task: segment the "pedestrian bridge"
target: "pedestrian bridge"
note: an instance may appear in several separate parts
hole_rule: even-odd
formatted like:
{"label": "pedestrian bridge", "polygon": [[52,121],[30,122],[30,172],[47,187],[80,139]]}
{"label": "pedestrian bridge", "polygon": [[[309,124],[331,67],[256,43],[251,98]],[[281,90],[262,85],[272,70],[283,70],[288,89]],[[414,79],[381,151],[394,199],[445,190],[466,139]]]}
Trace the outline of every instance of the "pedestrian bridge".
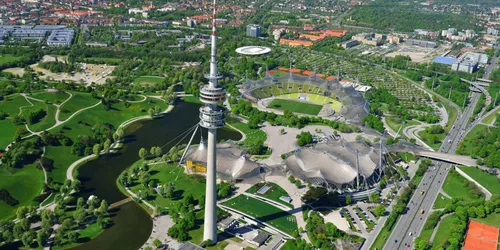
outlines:
{"label": "pedestrian bridge", "polygon": [[445,153],[426,150],[421,147],[412,144],[406,143],[399,143],[392,145],[387,145],[386,148],[391,152],[407,152],[412,153],[419,156],[424,157],[435,160],[447,162],[452,164],[456,164],[466,166],[478,166],[475,159],[468,156],[462,155],[457,155]]}
{"label": "pedestrian bridge", "polygon": [[476,162],[476,159],[474,159],[468,156],[460,155],[456,155],[444,153],[428,151],[422,151],[418,152],[415,152],[415,154],[424,157],[429,158],[435,160],[444,161],[450,163],[466,166],[478,166]]}

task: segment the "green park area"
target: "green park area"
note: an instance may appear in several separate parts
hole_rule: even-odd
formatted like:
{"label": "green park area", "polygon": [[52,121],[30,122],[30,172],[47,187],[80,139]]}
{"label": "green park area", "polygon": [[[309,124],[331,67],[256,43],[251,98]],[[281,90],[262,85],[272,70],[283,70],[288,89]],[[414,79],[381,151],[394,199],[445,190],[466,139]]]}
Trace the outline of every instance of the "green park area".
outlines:
{"label": "green park area", "polygon": [[446,133],[431,134],[426,131],[427,130],[423,130],[418,133],[418,135],[422,141],[435,150],[438,151],[441,146],[443,141],[446,137]]}
{"label": "green park area", "polygon": [[63,102],[69,98],[71,96],[65,92],[59,91],[55,92],[39,91],[41,92],[36,92],[31,94],[30,97],[37,99],[42,100],[49,103],[59,104]]}
{"label": "green park area", "polygon": [[433,209],[438,209],[445,208],[446,205],[451,204],[452,204],[452,200],[446,197],[443,194],[439,193],[433,205]]}
{"label": "green park area", "polygon": [[4,166],[0,166],[0,190],[4,190],[8,191],[11,197],[18,201],[18,205],[11,206],[7,204],[4,195],[0,199],[0,220],[11,219],[15,217],[17,208],[24,206],[33,206],[39,204],[32,199],[39,195],[43,187],[44,181],[44,176],[42,170],[37,169],[35,164],[24,165],[22,168],[12,168]]}
{"label": "green park area", "polygon": [[447,241],[452,232],[453,226],[458,218],[456,218],[456,216],[452,214],[445,217],[440,220],[439,226],[435,235],[435,237],[432,243],[432,249],[440,249]]}
{"label": "green park area", "polygon": [[72,96],[70,100],[69,100],[61,106],[61,110],[59,114],[59,119],[63,121],[79,110],[96,104],[100,101],[96,98],[92,98],[90,93],[71,91]]}
{"label": "green park area", "polygon": [[446,110],[446,111],[448,114],[448,121],[445,127],[444,128],[445,132],[448,132],[451,128],[455,122],[455,121],[457,118],[458,113],[456,108],[455,108],[447,102],[441,100],[441,102],[440,102]]}
{"label": "green park area", "polygon": [[6,64],[14,62],[19,61],[20,58],[21,60],[21,57],[15,56],[11,54],[1,54],[0,57],[0,65]]}
{"label": "green park area", "polygon": [[276,207],[263,202],[245,195],[241,195],[234,198],[223,203],[223,205],[239,211],[255,218],[288,234],[292,235],[297,228],[296,218],[292,215]]}
{"label": "green park area", "polygon": [[481,169],[473,167],[460,167],[460,169],[476,181],[494,195],[500,193],[500,182],[498,178],[494,175],[488,173],[488,172],[484,171]]}
{"label": "green park area", "polygon": [[[132,118],[142,116],[149,117],[148,110],[157,106],[164,111],[168,105],[161,100],[149,98],[141,102],[128,103],[123,101],[117,101],[111,102],[106,105],[100,104],[92,108],[87,109],[68,119],[69,115],[99,102],[99,98],[93,98],[87,93],[72,91],[73,96],[61,107],[70,110],[63,123],[53,129],[49,130],[47,136],[42,136],[42,140],[31,146],[36,150],[41,150],[41,147],[45,147],[44,161],[51,188],[55,184],[61,184],[65,182],[67,169],[72,163],[84,156],[92,154],[94,145],[98,143],[102,146],[106,139],[114,140],[112,135],[123,122]],[[23,124],[13,125],[14,117],[18,115],[21,109],[21,115],[39,110],[45,110],[45,115],[33,123],[28,122],[29,128],[34,131],[41,131],[52,127],[55,123],[56,106],[45,101],[56,103],[68,97],[68,94],[40,92],[31,96],[44,101],[29,99],[33,106],[29,104],[23,96],[16,94],[5,97],[0,103],[0,110],[8,116],[0,121],[0,125],[4,125],[0,133],[0,145],[2,149],[14,140],[17,130],[21,131],[22,135],[28,135]],[[0,169],[0,189],[6,189],[12,197],[19,201],[19,205],[9,206],[4,202],[0,200],[0,218],[6,218],[15,214],[15,210],[20,206],[33,205],[39,205],[31,200],[39,196],[43,186],[43,172],[34,168],[34,159],[29,158],[29,152],[18,146],[18,151],[25,162],[19,167],[11,167],[3,164]],[[22,140],[15,143],[20,145],[29,141]],[[9,159],[13,159],[14,155],[9,155]]]}
{"label": "green park area", "polygon": [[242,143],[244,147],[248,149],[250,154],[257,155],[262,155],[267,153],[267,147],[263,146],[263,144],[267,138],[267,134],[262,130],[258,128],[250,128],[247,123],[232,121],[227,123],[244,133],[246,137]]}
{"label": "green park area", "polygon": [[[253,194],[275,201],[288,207],[293,208],[293,205],[287,202],[280,199],[280,197],[290,197],[288,193],[285,190],[275,183],[269,182],[265,182],[267,183],[259,183],[254,185],[245,192]],[[270,188],[266,191],[266,192],[262,194],[258,193],[258,192],[264,185]]]}
{"label": "green park area", "polygon": [[[149,196],[145,200],[154,205],[158,205],[162,208],[166,208],[171,207],[177,203],[181,202],[183,197],[192,194],[194,199],[199,199],[204,195],[205,189],[205,177],[198,175],[188,175],[184,173],[184,168],[160,162],[161,163],[150,164],[149,172],[150,176],[149,180],[152,180],[161,186],[163,185],[174,184],[175,190],[170,198],[160,195],[156,192],[138,182],[133,182],[128,188],[133,192],[137,194],[141,192],[148,192]],[[132,165],[129,169],[130,171],[143,165],[144,161],[140,160]],[[127,171],[121,174],[124,175]],[[124,191],[122,186],[121,189]]]}
{"label": "green park area", "polygon": [[294,101],[281,99],[274,99],[268,106],[268,108],[270,108],[282,110],[287,110],[293,112],[312,115],[316,115],[321,111],[322,107],[321,105]]}
{"label": "green park area", "polygon": [[500,213],[492,213],[483,218],[474,218],[474,220],[475,220],[482,223],[496,227],[500,227]]}
{"label": "green park area", "polygon": [[419,122],[412,120],[404,121],[400,118],[395,116],[388,116],[384,118],[387,124],[391,129],[397,133],[399,130],[399,135],[402,135],[403,133],[404,128],[411,126],[414,126],[420,124]]}
{"label": "green park area", "polygon": [[160,83],[165,79],[164,77],[154,76],[140,76],[134,79],[134,83],[148,85],[154,85]]}
{"label": "green park area", "polygon": [[461,199],[467,202],[478,201],[483,200],[484,196],[477,186],[473,183],[469,181],[459,174],[453,169],[451,169],[443,185],[443,191],[452,197]]}

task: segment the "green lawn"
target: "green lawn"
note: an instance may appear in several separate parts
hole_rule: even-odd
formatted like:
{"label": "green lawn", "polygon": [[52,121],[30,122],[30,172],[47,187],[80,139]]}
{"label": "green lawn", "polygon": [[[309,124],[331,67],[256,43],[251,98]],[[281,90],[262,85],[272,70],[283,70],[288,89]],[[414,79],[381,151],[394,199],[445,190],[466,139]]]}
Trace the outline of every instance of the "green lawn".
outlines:
{"label": "green lawn", "polygon": [[57,104],[59,104],[63,102],[70,97],[70,95],[64,92],[59,91],[54,93],[43,90],[43,91],[35,93],[33,93],[30,97],[38,99]]}
{"label": "green lawn", "polygon": [[284,245],[279,249],[284,250],[294,250],[296,249],[296,245],[295,245],[293,240],[287,240]]}
{"label": "green lawn", "polygon": [[268,108],[272,108],[282,110],[288,110],[294,112],[305,114],[314,115],[316,115],[321,111],[322,107],[321,105],[307,103],[281,99],[275,99],[269,104]]}
{"label": "green lawn", "polygon": [[[140,103],[133,103],[127,108],[125,107],[123,102],[113,104],[111,110],[105,110],[103,105],[101,104],[95,107],[84,111],[75,116],[70,121],[59,126],[53,130],[59,132],[64,125],[71,128],[70,130],[64,130],[64,134],[75,140],[77,139],[79,135],[92,135],[92,128],[97,124],[102,124],[105,122],[112,124],[116,128],[125,121],[135,117],[148,115],[147,110],[152,107],[159,106],[164,110],[169,106],[162,101],[149,98],[145,101]],[[79,121],[83,121],[80,124]]]}
{"label": "green lawn", "polygon": [[482,123],[489,124],[493,123],[493,122],[498,114],[500,114],[500,110],[496,110],[498,111],[492,113],[486,117],[481,121]]}
{"label": "green lawn", "polygon": [[0,65],[13,62],[19,61],[21,58],[22,57],[15,56],[11,54],[1,54],[0,57]]}
{"label": "green lawn", "polygon": [[141,76],[134,79],[134,83],[145,84],[150,85],[154,85],[158,83],[160,83],[165,79],[164,77],[154,76]]}
{"label": "green lawn", "polygon": [[99,227],[97,223],[92,224],[88,225],[83,229],[79,231],[78,230],[79,236],[77,242],[63,245],[55,245],[50,249],[56,249],[54,250],[61,249],[65,249],[79,245],[84,243],[87,242],[93,238],[94,238],[104,231],[104,230]]}
{"label": "green lawn", "polygon": [[419,236],[419,238],[423,240],[428,243],[429,242],[431,237],[434,230],[435,229],[423,229]]}
{"label": "green lawn", "polygon": [[30,105],[23,96],[19,95],[13,95],[9,96],[6,96],[4,100],[0,102],[0,111],[7,113],[10,117],[14,117],[18,115],[20,111],[18,107],[26,107],[30,106]]}
{"label": "green lawn", "polygon": [[291,235],[297,228],[296,218],[292,215],[264,202],[258,200],[244,195],[241,195],[234,198],[223,203],[223,205],[227,206],[242,212],[248,215],[252,216],[261,221],[277,228],[278,229]]}
{"label": "green lawn", "polygon": [[59,119],[61,120],[65,120],[74,113],[79,110],[93,105],[99,102],[99,99],[92,98],[90,93],[88,93],[72,91],[72,98],[68,101],[62,106],[61,107],[61,111],[59,114]]}
{"label": "green lawn", "polygon": [[455,174],[451,171],[450,171],[443,185],[443,190],[449,195],[454,198],[460,198],[467,202],[471,202],[476,200],[478,199],[476,199],[470,195],[470,189],[463,183],[471,183],[463,177],[461,176],[457,173]]}
{"label": "green lawn", "polygon": [[35,106],[30,108],[23,109],[23,112],[30,110],[34,110],[40,108],[44,109],[47,113],[45,117],[44,117],[38,122],[34,124],[30,124],[28,125],[31,130],[35,132],[42,131],[47,129],[55,125],[56,124],[56,120],[55,118],[57,107],[52,104],[48,104],[35,101],[31,100],[32,102]]}
{"label": "green lawn", "polygon": [[384,246],[387,240],[390,236],[393,230],[389,231],[388,227],[384,226],[380,231],[375,240],[370,248],[370,250],[378,249],[382,249]]}
{"label": "green lawn", "polygon": [[249,127],[246,123],[238,122],[234,122],[229,124],[243,132],[246,136],[246,138],[243,142],[244,145],[255,145],[256,142],[259,141],[262,143],[266,141],[267,137],[267,135],[263,130],[259,129],[255,129],[249,128]]}
{"label": "green lawn", "polygon": [[0,220],[15,218],[15,212],[19,206],[39,205],[31,200],[39,195],[43,187],[44,180],[43,171],[36,169],[35,164],[24,165],[24,168],[11,168],[4,166],[0,166],[0,189],[5,189],[9,191],[10,195],[17,199],[20,203],[14,207],[7,205],[4,201],[0,201]]}
{"label": "green lawn", "polygon": [[456,220],[455,215],[449,215],[441,220],[434,239],[432,243],[432,249],[438,249],[445,244],[450,234],[453,227],[454,221]]}
{"label": "green lawn", "polygon": [[[488,130],[488,126],[480,124],[477,125],[472,128],[472,129],[466,136],[460,144],[459,149],[460,147],[462,151],[463,149],[463,154],[467,155],[471,155],[472,151],[473,153],[474,147],[471,143],[471,138],[475,138],[475,135],[478,134],[484,133],[484,131]],[[458,147],[457,150],[458,152]]]}
{"label": "green lawn", "polygon": [[405,130],[403,129],[409,126],[414,126],[420,124],[419,122],[412,120],[406,121],[406,123],[404,125],[403,122],[400,118],[392,116],[386,116],[385,119],[387,124],[391,129],[397,133],[400,130],[399,135],[402,135],[402,131]]}
{"label": "green lawn", "polygon": [[[153,192],[152,196],[148,197],[148,201],[153,204],[157,204],[162,207],[167,208],[181,201],[183,197],[190,193],[196,199],[198,199],[204,195],[205,191],[205,177],[198,175],[188,175],[184,173],[184,168],[165,164],[160,164],[150,166],[151,179],[157,179],[159,184],[161,185],[169,183],[174,183],[176,191],[173,198],[167,198],[160,196],[155,192]],[[145,190],[144,186],[138,183],[130,188],[134,193],[138,193],[141,190]],[[143,161],[139,161],[133,164],[136,165],[141,165]]]}
{"label": "green lawn", "polygon": [[484,218],[474,218],[474,220],[475,220],[482,223],[496,227],[500,227],[500,213],[492,213],[490,214]]}
{"label": "green lawn", "polygon": [[453,124],[454,124],[458,114],[457,109],[452,106],[446,102],[444,101],[439,102],[443,105],[446,110],[448,114],[448,121],[445,127],[444,126],[445,132],[448,132],[451,128]]}
{"label": "green lawn", "polygon": [[435,150],[438,151],[443,141],[446,137],[446,134],[443,133],[439,134],[432,134],[437,137],[437,142],[433,143],[428,140],[428,138],[429,134],[424,130],[423,130],[419,132],[418,135],[422,141]]}
{"label": "green lawn", "polygon": [[438,194],[437,198],[436,199],[434,204],[433,205],[433,209],[436,209],[445,208],[446,205],[451,204],[452,204],[452,200],[448,198],[441,194]]}
{"label": "green lawn", "polygon": [[180,98],[182,99],[181,100],[185,102],[195,103],[199,104],[203,104],[200,100],[198,96],[184,96]]}
{"label": "green lawn", "polygon": [[478,168],[472,167],[460,167],[460,169],[480,184],[494,195],[500,193],[500,184],[499,179],[495,176],[488,173]]}
{"label": "green lawn", "polygon": [[12,121],[12,119],[6,118],[8,119],[0,120],[0,129],[1,127],[0,136],[0,149],[5,149],[7,145],[13,141],[14,140],[14,136],[17,128],[23,126],[15,126]]}
{"label": "green lawn", "polygon": [[[260,183],[256,184],[247,190],[245,191],[248,193],[254,194],[259,196],[264,197],[277,202],[293,209],[293,205],[287,202],[280,200],[280,197],[285,196],[289,197],[289,195],[285,190],[275,183],[269,182],[265,183]],[[271,186],[271,190],[270,188],[265,194],[258,194],[257,192],[260,188],[264,186],[264,185]]]}
{"label": "green lawn", "polygon": [[73,162],[77,161],[80,157],[71,153],[71,147],[57,146],[58,147],[52,146],[47,146],[46,148],[45,157],[52,159],[58,159],[54,163],[54,167],[51,172],[48,172],[48,177],[52,178],[54,182],[63,183],[66,179],[66,170]]}

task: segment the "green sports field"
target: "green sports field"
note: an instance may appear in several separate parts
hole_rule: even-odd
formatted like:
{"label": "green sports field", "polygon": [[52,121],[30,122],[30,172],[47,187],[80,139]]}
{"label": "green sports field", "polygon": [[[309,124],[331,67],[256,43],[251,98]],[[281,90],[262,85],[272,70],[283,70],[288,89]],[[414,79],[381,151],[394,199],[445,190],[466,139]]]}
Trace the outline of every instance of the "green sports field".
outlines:
{"label": "green sports field", "polygon": [[226,206],[242,212],[248,215],[252,216],[261,221],[275,227],[280,230],[289,234],[291,234],[298,229],[295,216],[290,214],[264,202],[258,200],[244,195],[241,195],[234,198],[223,203],[222,204]]}
{"label": "green sports field", "polygon": [[321,111],[322,107],[321,105],[307,103],[281,99],[275,99],[269,104],[268,108],[272,108],[282,110],[288,110],[294,112],[305,114],[313,115],[317,115]]}

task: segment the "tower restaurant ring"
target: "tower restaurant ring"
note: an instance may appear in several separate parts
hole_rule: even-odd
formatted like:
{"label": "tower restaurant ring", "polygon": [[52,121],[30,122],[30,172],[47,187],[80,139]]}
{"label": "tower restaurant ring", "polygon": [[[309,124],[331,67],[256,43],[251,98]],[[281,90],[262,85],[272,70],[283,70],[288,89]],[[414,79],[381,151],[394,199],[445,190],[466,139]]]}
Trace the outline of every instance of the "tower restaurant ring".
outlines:
{"label": "tower restaurant ring", "polygon": [[238,54],[247,55],[262,55],[271,52],[271,49],[267,47],[259,46],[246,46],[238,48],[237,47],[236,51]]}

